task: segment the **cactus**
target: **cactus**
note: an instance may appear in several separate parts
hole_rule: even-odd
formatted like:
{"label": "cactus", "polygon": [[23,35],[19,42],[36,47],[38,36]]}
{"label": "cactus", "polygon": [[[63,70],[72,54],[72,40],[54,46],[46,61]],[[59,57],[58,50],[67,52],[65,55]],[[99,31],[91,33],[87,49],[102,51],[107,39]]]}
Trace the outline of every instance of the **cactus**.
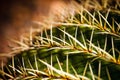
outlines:
{"label": "cactus", "polygon": [[58,79],[63,80],[61,79],[70,80],[116,80],[120,79],[120,50],[119,46],[120,42],[120,19],[119,21],[120,15],[120,1],[118,0],[110,0],[112,1],[104,0],[86,0],[81,1],[77,0],[77,1],[82,3],[82,5],[77,4],[76,9],[76,14],[69,17],[63,22],[55,22],[52,24],[56,24],[57,27],[53,27],[53,25],[50,25],[51,28],[43,31],[39,33],[35,36],[32,38],[31,45],[29,46],[27,41],[23,42],[19,42],[19,44],[21,44],[23,51],[19,52],[20,54],[15,56],[11,59],[7,65],[0,70],[1,76],[0,80],[1,79],[38,79],[42,80],[47,79],[54,80]]}

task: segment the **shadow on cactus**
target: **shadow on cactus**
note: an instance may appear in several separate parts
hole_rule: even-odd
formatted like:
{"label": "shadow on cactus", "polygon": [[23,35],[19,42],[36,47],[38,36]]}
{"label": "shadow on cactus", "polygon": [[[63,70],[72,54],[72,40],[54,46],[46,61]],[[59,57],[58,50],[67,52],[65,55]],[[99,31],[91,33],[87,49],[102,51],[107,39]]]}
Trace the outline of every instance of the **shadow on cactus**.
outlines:
{"label": "shadow on cactus", "polygon": [[[108,4],[106,0],[106,4],[100,5],[100,3],[93,0],[93,3],[95,3],[99,4],[99,6],[91,5],[96,7],[93,11],[89,11],[86,9],[82,7],[81,11],[81,7],[76,10],[77,11],[76,15],[70,17],[63,23],[59,23],[55,22],[52,24],[59,24],[59,26],[54,28],[53,29],[51,24],[51,30],[45,30],[34,37],[34,40],[30,43],[32,43],[32,46],[30,46],[29,50],[22,51],[21,54],[18,55],[12,58],[12,59],[8,64],[7,66],[0,70],[1,75],[1,79],[51,79],[55,80],[53,79],[83,80],[115,80],[120,78],[120,45],[119,47],[120,41],[120,19],[119,21],[120,15],[120,2],[116,0],[116,4],[111,6],[113,7],[111,9],[109,2]],[[88,3],[86,4],[89,6],[92,4]],[[104,6],[105,10],[103,8]]]}

